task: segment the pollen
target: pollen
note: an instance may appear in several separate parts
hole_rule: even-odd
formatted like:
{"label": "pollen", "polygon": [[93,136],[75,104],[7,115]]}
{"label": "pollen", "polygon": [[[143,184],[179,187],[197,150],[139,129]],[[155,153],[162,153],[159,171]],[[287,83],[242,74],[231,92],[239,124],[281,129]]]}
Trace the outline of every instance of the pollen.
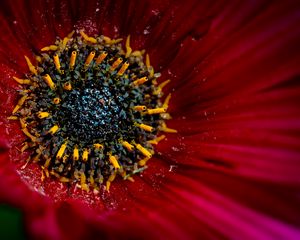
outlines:
{"label": "pollen", "polygon": [[21,130],[27,139],[19,147],[22,153],[26,151],[30,156],[26,161],[23,168],[30,164],[37,164],[41,169],[39,178],[45,183],[50,179],[55,179],[70,187],[74,184],[87,193],[91,189],[98,190],[102,188],[109,192],[112,183],[123,179],[134,182],[134,175],[140,173],[145,170],[155,152],[155,145],[167,138],[160,132],[177,133],[175,129],[167,127],[165,120],[172,117],[168,111],[171,95],[164,96],[163,89],[171,80],[161,82],[157,79],[160,74],[155,72],[151,65],[149,55],[145,54],[145,50],[131,49],[130,34],[124,42],[122,38],[114,39],[105,35],[95,36],[89,36],[83,29],[75,33],[74,31],[67,36],[41,49],[40,55],[36,56],[37,66],[26,56],[24,57],[30,71],[21,76],[11,78],[20,87],[18,91],[20,95],[9,119],[19,121]]}

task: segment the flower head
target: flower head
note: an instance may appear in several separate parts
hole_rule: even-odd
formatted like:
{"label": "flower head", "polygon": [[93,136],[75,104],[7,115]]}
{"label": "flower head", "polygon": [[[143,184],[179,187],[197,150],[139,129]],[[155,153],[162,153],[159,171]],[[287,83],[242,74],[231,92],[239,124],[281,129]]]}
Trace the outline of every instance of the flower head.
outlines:
{"label": "flower head", "polygon": [[[229,4],[225,1],[209,2],[189,0],[185,2],[173,1],[92,1],[86,3],[79,1],[20,1],[17,5],[5,0],[0,11],[0,27],[2,33],[0,59],[2,76],[0,84],[0,99],[3,103],[0,108],[1,140],[0,199],[5,202],[19,207],[24,210],[28,232],[32,236],[56,239],[73,238],[88,238],[96,234],[104,238],[127,236],[131,238],[168,238],[183,239],[201,237],[205,239],[220,238],[264,239],[279,238],[292,239],[299,235],[299,198],[300,141],[299,132],[300,113],[298,105],[300,88],[298,83],[300,55],[299,43],[300,35],[298,28],[300,5],[295,1],[253,1],[245,3],[234,1]],[[174,118],[167,122],[170,127],[178,130],[178,134],[169,134],[157,147],[154,155],[146,170],[136,175],[134,183],[116,179],[108,192],[103,191],[98,194],[70,188],[58,181],[41,182],[41,173],[39,164],[29,164],[25,169],[21,169],[28,156],[17,150],[24,136],[19,123],[12,123],[7,120],[19,99],[16,90],[20,89],[13,77],[20,77],[29,70],[23,55],[32,61],[44,46],[50,47],[57,37],[63,39],[74,29],[78,31],[85,29],[86,38],[102,35],[114,39],[130,37],[130,48],[135,49],[145,49],[151,59],[151,66],[161,74],[160,84],[170,78],[171,82],[163,89],[167,93],[173,91],[168,110]],[[45,87],[51,88],[55,82],[50,75],[53,83],[47,78]],[[48,114],[44,110],[39,113],[42,119]],[[88,58],[89,51],[83,60]]]}

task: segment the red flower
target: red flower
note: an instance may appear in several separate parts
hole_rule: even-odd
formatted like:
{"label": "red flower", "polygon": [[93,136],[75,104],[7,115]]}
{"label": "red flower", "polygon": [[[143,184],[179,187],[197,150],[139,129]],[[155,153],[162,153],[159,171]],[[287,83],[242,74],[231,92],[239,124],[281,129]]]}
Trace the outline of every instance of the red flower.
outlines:
{"label": "red flower", "polygon": [[[182,1],[20,1],[1,1],[0,28],[1,32],[0,59],[1,78],[0,85],[0,124],[1,140],[0,197],[1,201],[21,208],[24,212],[29,236],[38,239],[79,239],[96,237],[103,238],[148,238],[187,239],[191,238],[212,239],[296,239],[300,237],[299,205],[300,169],[300,86],[299,81],[300,43],[300,7],[298,1],[255,1],[241,2],[188,0]],[[33,56],[41,48],[52,43],[56,36],[63,37],[73,30],[83,27],[91,34],[100,33],[113,37],[124,37],[131,33],[133,49],[144,48],[149,54],[154,68],[162,73],[162,79],[172,78],[168,91],[174,91],[171,103],[172,120],[169,125],[178,130],[179,135],[167,135],[168,140],[158,145],[158,152],[142,175],[135,177],[135,183],[120,181],[113,184],[110,193],[104,193],[98,196],[81,192],[69,194],[61,184],[53,181],[47,186],[41,186],[39,172],[33,164],[24,170],[20,170],[20,163],[26,156],[19,153],[16,148],[23,137],[18,125],[10,123],[6,119],[10,114],[17,99],[16,86],[11,77],[28,71],[23,55]]]}

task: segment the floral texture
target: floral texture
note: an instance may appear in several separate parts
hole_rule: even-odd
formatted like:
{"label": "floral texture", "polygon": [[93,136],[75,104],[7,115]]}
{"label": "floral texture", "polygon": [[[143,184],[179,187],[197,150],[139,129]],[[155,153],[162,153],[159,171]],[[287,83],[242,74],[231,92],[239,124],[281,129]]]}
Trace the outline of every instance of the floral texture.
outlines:
{"label": "floral texture", "polygon": [[[300,66],[300,5],[298,1],[201,1],[197,0],[177,1],[121,1],[6,1],[1,1],[0,16],[1,43],[0,48],[0,151],[0,201],[20,208],[24,212],[25,226],[30,237],[40,239],[88,239],[92,237],[106,238],[213,239],[296,239],[300,237],[299,198],[300,176]],[[130,34],[133,49],[145,49],[150,56],[153,67],[162,74],[160,81],[172,79],[165,92],[172,92],[170,111],[173,119],[168,122],[169,126],[178,130],[178,134],[167,135],[167,139],[160,144],[146,171],[135,177],[135,183],[115,180],[109,193],[103,191],[96,195],[76,189],[69,189],[54,180],[41,184],[39,167],[31,164],[25,169],[21,168],[28,155],[19,153],[18,148],[24,137],[18,124],[7,120],[18,98],[16,91],[20,87],[12,78],[28,72],[24,55],[34,58],[41,48],[53,43],[56,37],[64,38],[70,31],[84,29],[89,35],[102,34],[114,38],[125,38]]]}

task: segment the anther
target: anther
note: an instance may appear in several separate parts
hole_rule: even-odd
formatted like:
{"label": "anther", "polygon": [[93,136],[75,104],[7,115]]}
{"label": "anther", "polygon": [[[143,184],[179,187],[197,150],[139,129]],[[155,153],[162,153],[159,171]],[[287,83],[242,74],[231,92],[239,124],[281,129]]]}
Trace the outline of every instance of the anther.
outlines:
{"label": "anther", "polygon": [[122,62],[123,61],[122,58],[118,57],[120,58],[117,58],[117,60],[115,60],[110,68],[110,72],[114,71]]}
{"label": "anther", "polygon": [[146,82],[147,80],[148,82],[148,78],[147,77],[143,77],[138,79],[134,81],[133,80],[133,85],[137,86],[142,84]]}
{"label": "anther", "polygon": [[94,146],[94,148],[98,150],[103,149],[104,146],[102,144],[96,143],[92,145]]}
{"label": "anther", "polygon": [[95,56],[95,51],[94,51],[90,52],[90,53],[87,58],[84,65],[85,65],[85,68],[87,68],[90,64],[94,58]]}
{"label": "anther", "polygon": [[76,51],[72,51],[71,57],[70,60],[70,66],[69,64],[70,69],[73,69],[74,68],[77,55],[77,52]]}
{"label": "anther", "polygon": [[49,45],[51,46],[47,46],[41,49],[41,51],[55,51],[59,48],[58,47],[57,45]]}
{"label": "anther", "polygon": [[53,128],[52,126],[48,132],[48,134],[54,135],[59,129],[59,126],[58,125],[54,125]]}
{"label": "anther", "polygon": [[54,54],[53,58],[55,66],[58,72],[61,73],[61,67],[59,57],[57,54]]}
{"label": "anther", "polygon": [[64,82],[63,89],[68,91],[72,90],[72,86],[70,82],[66,82],[65,84]]}
{"label": "anther", "polygon": [[166,136],[164,135],[162,135],[154,139],[147,141],[148,143],[157,145],[158,143],[164,139],[165,139]]}
{"label": "anther", "polygon": [[125,56],[127,59],[130,55],[132,51],[132,48],[130,46],[130,36],[129,34],[126,40],[125,46],[126,48],[126,52]]}
{"label": "anther", "polygon": [[162,107],[166,109],[168,108],[170,99],[171,99],[171,93],[169,94],[168,95],[165,99]]}
{"label": "anther", "polygon": [[57,153],[56,157],[59,161],[61,159],[64,154],[67,147],[68,142],[66,140],[66,142],[62,144],[58,152]]}
{"label": "anther", "polygon": [[120,166],[116,157],[110,154],[109,155],[109,159],[110,163],[115,167],[113,168],[119,169],[120,167]]}
{"label": "anther", "polygon": [[126,141],[121,141],[121,145],[125,147],[128,151],[133,151],[134,147],[133,145]]}
{"label": "anther", "polygon": [[17,104],[14,109],[13,108],[12,114],[16,113],[22,106],[26,100],[28,96],[26,95],[22,96],[18,101]]}
{"label": "anther", "polygon": [[133,109],[137,111],[145,111],[146,110],[146,106],[140,105],[136,106],[134,106]]}
{"label": "anther", "polygon": [[120,69],[117,74],[118,75],[120,76],[124,74],[124,73],[127,69],[129,67],[129,63],[127,62],[125,62]]}
{"label": "anther", "polygon": [[150,158],[152,157],[152,154],[145,148],[141,145],[140,144],[136,144],[136,147],[145,157]]}
{"label": "anther", "polygon": [[29,68],[30,71],[35,75],[39,74],[38,73],[35,66],[31,63],[30,59],[26,56],[25,55],[25,59]]}
{"label": "anther", "polygon": [[163,122],[161,126],[160,125],[159,130],[164,132],[171,133],[177,133],[177,130],[176,129],[168,128],[164,122]]}
{"label": "anther", "polygon": [[56,85],[55,84],[52,80],[49,74],[47,74],[43,77],[44,79],[44,80],[49,87],[53,90],[55,90],[56,89]]}
{"label": "anther", "polygon": [[88,161],[89,149],[87,149],[85,148],[82,155],[82,159],[85,163],[86,162]]}
{"label": "anther", "polygon": [[76,161],[79,159],[79,150],[77,145],[76,145],[73,150],[73,160]]}
{"label": "anther", "polygon": [[15,77],[13,77],[14,80],[20,84],[23,85],[23,84],[28,85],[32,85],[33,83],[31,80],[27,79],[22,79]]}
{"label": "anther", "polygon": [[85,34],[83,30],[79,30],[81,31],[79,32],[81,36],[82,36],[85,41],[90,42],[95,44],[96,42],[97,44],[97,39],[96,39],[92,37],[90,37],[86,34]]}
{"label": "anther", "polygon": [[101,62],[105,59],[108,54],[108,53],[104,51],[105,52],[103,52],[97,57],[96,62],[97,65],[101,64]]}
{"label": "anther", "polygon": [[37,114],[38,118],[42,119],[47,118],[50,116],[50,113],[46,112],[40,112]]}
{"label": "anther", "polygon": [[137,124],[137,126],[144,130],[148,132],[152,132],[153,131],[153,127],[145,124]]}
{"label": "anther", "polygon": [[57,105],[58,104],[61,102],[61,99],[57,97],[53,99],[53,103]]}
{"label": "anther", "polygon": [[164,108],[157,108],[153,109],[147,109],[147,114],[151,114],[149,115],[156,114],[165,113],[166,111],[166,109]]}
{"label": "anther", "polygon": [[27,128],[23,128],[21,129],[24,134],[31,139],[32,142],[37,142],[37,138],[31,134]]}

